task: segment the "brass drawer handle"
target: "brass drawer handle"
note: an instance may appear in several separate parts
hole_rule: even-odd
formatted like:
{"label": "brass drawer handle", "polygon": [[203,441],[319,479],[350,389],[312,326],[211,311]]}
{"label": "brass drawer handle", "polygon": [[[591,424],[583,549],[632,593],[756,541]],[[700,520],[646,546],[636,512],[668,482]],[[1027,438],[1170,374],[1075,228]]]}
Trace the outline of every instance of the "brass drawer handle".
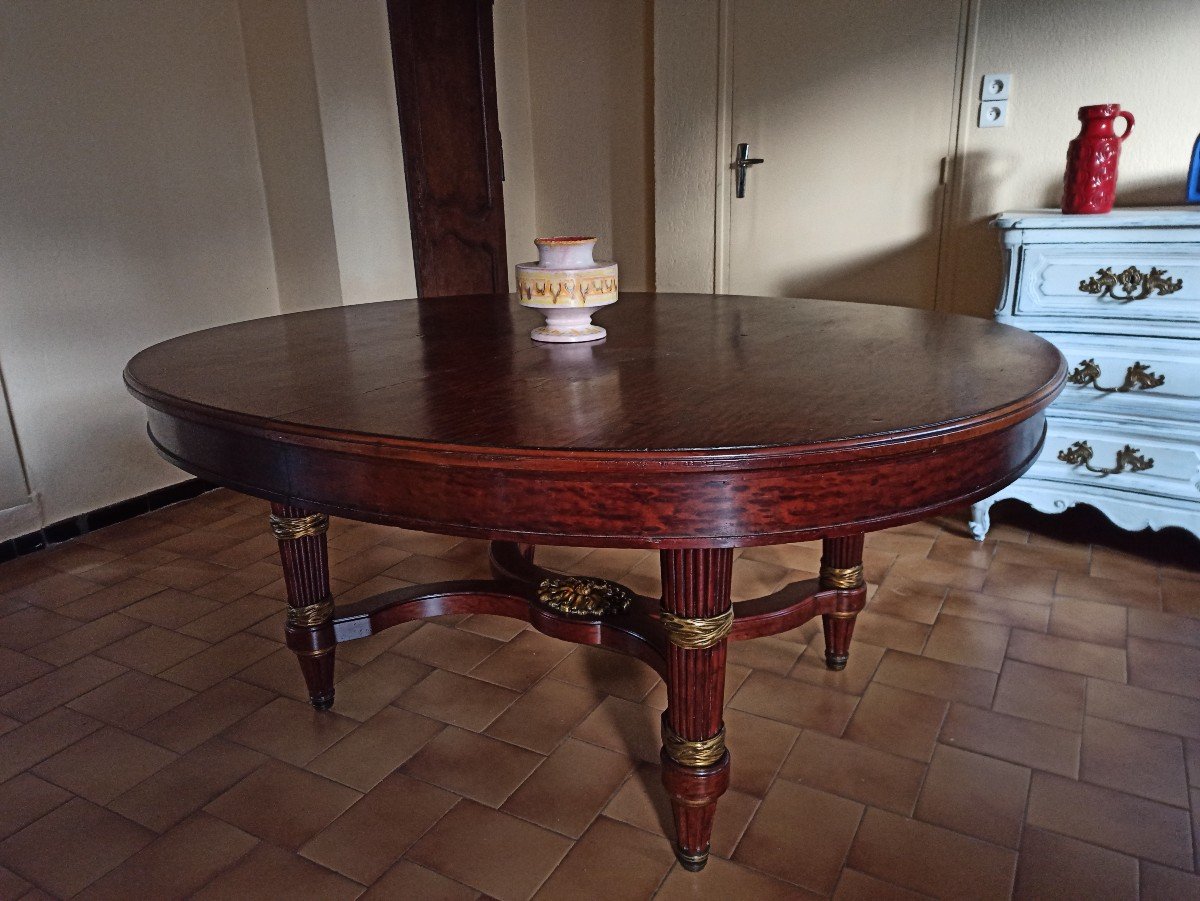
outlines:
{"label": "brass drawer handle", "polygon": [[1096,275],[1081,281],[1079,287],[1080,291],[1102,297],[1110,297],[1122,303],[1132,301],[1145,299],[1155,292],[1160,296],[1170,295],[1182,289],[1183,285],[1181,278],[1172,280],[1165,271],[1153,266],[1148,274],[1144,274],[1133,265],[1116,275],[1111,267],[1105,267],[1097,271]]}
{"label": "brass drawer handle", "polygon": [[1134,389],[1147,390],[1162,386],[1165,382],[1165,376],[1157,375],[1149,370],[1149,367],[1139,362],[1132,364],[1126,371],[1124,382],[1120,386],[1104,387],[1099,385],[1098,380],[1101,375],[1101,369],[1093,359],[1084,359],[1067,377],[1067,382],[1084,387],[1090,385],[1099,391],[1124,393]]}
{"label": "brass drawer handle", "polygon": [[1111,468],[1095,467],[1090,464],[1095,452],[1086,441],[1077,441],[1068,448],[1058,452],[1058,459],[1072,465],[1082,464],[1087,470],[1104,475],[1119,474],[1128,469],[1131,473],[1150,470],[1154,464],[1153,458],[1147,459],[1140,455],[1140,451],[1127,444],[1116,455],[1116,465]]}

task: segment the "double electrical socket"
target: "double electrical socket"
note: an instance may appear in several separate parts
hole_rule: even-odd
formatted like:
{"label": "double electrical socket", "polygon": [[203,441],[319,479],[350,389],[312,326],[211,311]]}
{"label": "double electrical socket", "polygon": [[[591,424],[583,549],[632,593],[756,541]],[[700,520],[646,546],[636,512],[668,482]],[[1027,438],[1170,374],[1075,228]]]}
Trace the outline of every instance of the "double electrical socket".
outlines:
{"label": "double electrical socket", "polygon": [[1005,73],[984,74],[981,85],[978,125],[980,128],[1001,127],[1007,125],[1008,103],[1012,86],[1012,75]]}

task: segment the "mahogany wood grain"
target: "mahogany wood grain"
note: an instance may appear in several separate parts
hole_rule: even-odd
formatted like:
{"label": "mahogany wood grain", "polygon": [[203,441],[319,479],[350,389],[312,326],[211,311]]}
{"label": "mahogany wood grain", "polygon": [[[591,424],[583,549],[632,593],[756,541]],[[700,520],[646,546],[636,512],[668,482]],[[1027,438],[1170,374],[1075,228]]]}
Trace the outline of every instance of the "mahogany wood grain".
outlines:
{"label": "mahogany wood grain", "polygon": [[[292,539],[282,539],[278,542],[289,609],[305,608],[330,599],[327,535],[323,533]],[[285,643],[297,656],[313,707],[320,710],[331,708],[334,700],[334,675],[336,643],[332,619],[331,615],[322,621],[311,625],[298,625],[289,618],[285,626]],[[272,512],[277,517],[296,518],[306,516],[310,511],[292,505],[273,503]]]}

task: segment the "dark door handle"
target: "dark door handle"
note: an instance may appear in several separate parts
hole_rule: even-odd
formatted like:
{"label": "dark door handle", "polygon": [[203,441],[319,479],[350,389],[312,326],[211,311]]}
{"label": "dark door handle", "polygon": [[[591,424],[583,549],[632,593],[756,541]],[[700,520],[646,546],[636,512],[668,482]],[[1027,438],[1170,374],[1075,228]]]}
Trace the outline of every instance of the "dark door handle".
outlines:
{"label": "dark door handle", "polygon": [[735,184],[736,188],[735,193],[737,198],[745,198],[746,172],[749,166],[760,164],[766,161],[761,158],[752,158],[748,157],[749,143],[738,143],[737,148],[737,153],[734,166],[736,173]]}

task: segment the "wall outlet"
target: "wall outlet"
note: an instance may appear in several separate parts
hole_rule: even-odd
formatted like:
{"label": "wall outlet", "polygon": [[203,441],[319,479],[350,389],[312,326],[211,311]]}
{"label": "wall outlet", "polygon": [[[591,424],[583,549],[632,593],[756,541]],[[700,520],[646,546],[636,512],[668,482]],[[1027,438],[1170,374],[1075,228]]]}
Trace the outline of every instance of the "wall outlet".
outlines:
{"label": "wall outlet", "polygon": [[999,74],[987,74],[982,77],[980,99],[985,101],[1009,100],[1012,87],[1012,75],[1005,73]]}
{"label": "wall outlet", "polygon": [[980,104],[978,123],[979,128],[1005,127],[1007,123],[1008,100],[986,101]]}

